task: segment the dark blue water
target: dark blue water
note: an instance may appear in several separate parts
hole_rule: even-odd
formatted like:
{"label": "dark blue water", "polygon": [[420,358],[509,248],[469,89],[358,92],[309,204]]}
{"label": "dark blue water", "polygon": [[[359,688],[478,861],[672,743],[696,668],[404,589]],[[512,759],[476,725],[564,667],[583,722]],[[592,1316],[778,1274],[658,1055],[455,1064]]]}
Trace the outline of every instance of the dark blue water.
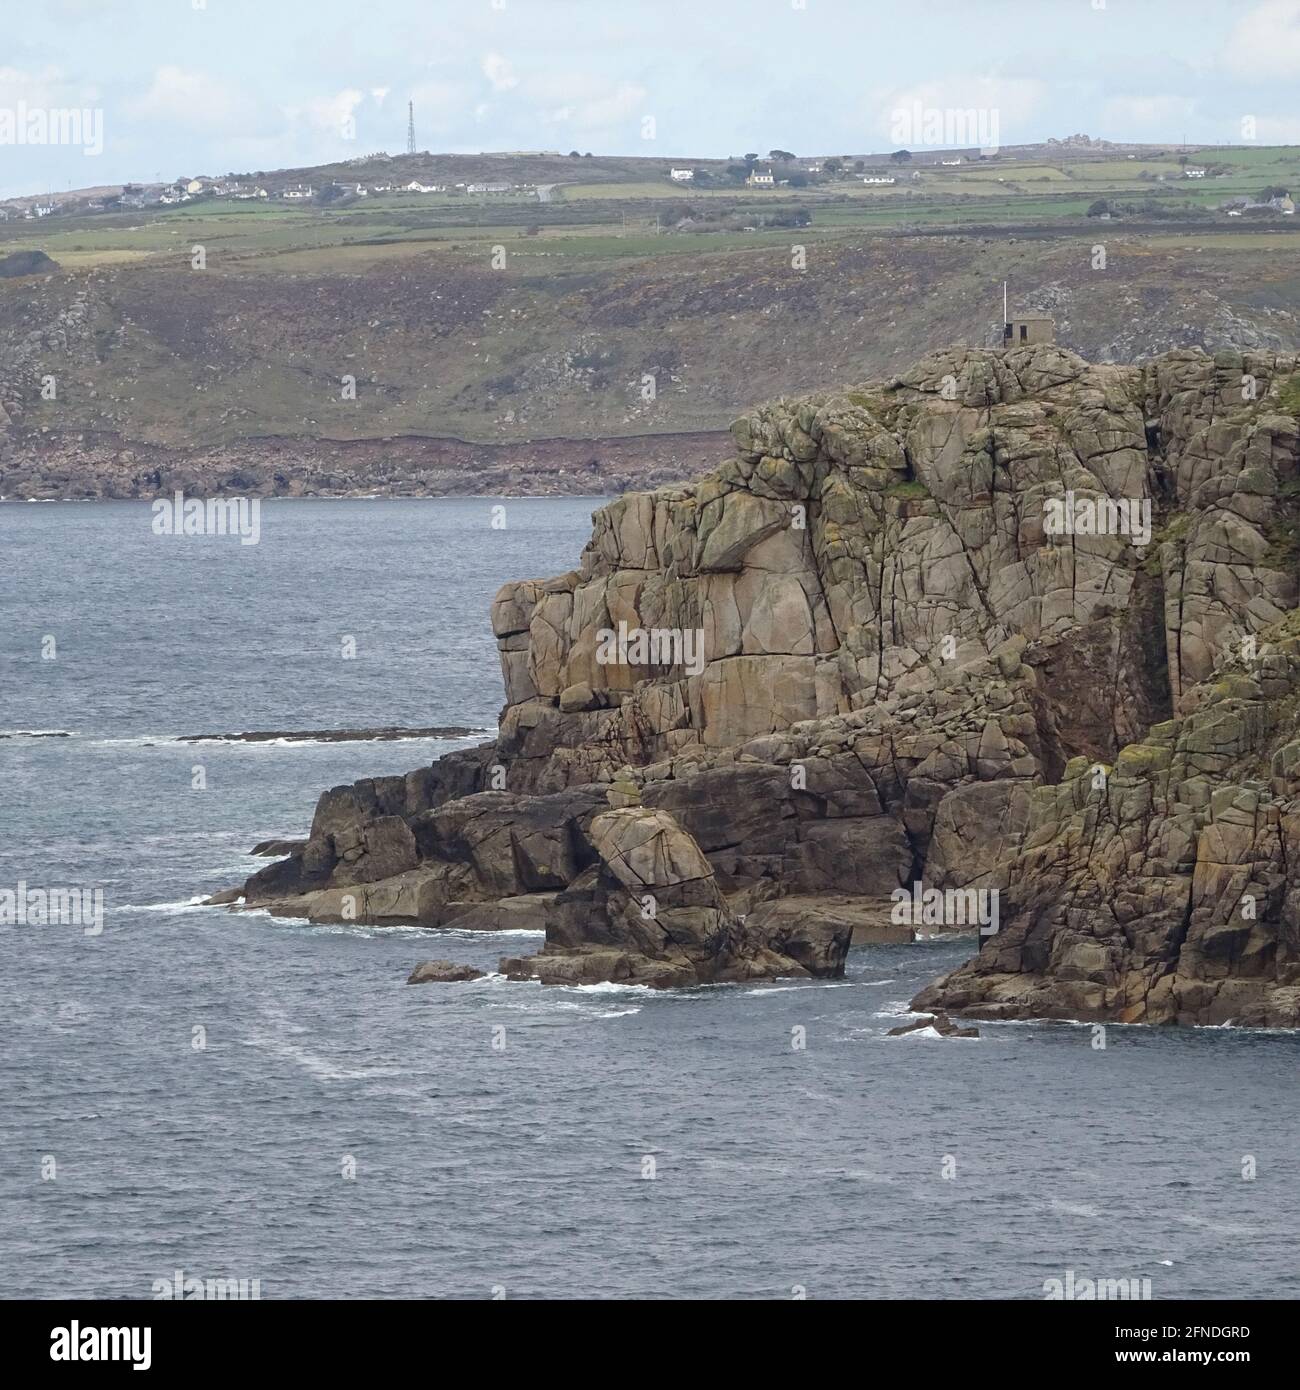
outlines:
{"label": "dark blue water", "polygon": [[[107,902],[102,936],[70,926],[0,926],[5,965],[0,1024],[0,1295],[144,1297],[177,1267],[192,1276],[260,1279],[262,1296],[749,1296],[1041,1297],[1046,1278],[1151,1278],[1154,1296],[1296,1297],[1300,1226],[1294,1184],[1300,1039],[1296,1035],[1110,1028],[1102,1051],[1084,1026],[983,1026],[979,1041],[885,1037],[917,987],[964,956],[965,943],[853,949],[846,982],[655,993],[630,988],[552,989],[500,981],[406,987],[410,966],[433,955],[489,965],[541,938],[305,925],[187,905],[261,866],[245,850],[268,834],[302,834],[323,786],[417,766],[450,744],[177,745],[167,735],[259,728],[493,723],[502,695],[486,608],[503,579],[559,573],[578,561],[591,501],[509,501],[506,531],[491,531],[487,501],[267,502],[260,545],[152,536],[146,504],[0,505],[0,730],[72,730],[75,738],[0,738],[0,885],[100,886]],[[338,655],[345,634],[357,638],[356,661]]]}

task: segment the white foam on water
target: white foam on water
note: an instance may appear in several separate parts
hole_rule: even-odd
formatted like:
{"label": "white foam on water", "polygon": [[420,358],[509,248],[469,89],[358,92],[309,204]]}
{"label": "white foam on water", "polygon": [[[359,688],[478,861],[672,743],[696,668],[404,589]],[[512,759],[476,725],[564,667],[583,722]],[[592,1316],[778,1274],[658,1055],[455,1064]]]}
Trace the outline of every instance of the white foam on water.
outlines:
{"label": "white foam on water", "polygon": [[402,1075],[402,1069],[397,1067],[345,1067],[286,1040],[272,1035],[255,1034],[240,1040],[241,1045],[255,1047],[269,1052],[273,1055],[293,1063],[317,1079],[326,1082],[351,1080],[364,1081],[376,1077]]}
{"label": "white foam on water", "polygon": [[645,985],[621,983],[617,982],[597,982],[599,983],[568,986],[562,986],[567,990],[575,990],[584,994],[632,993],[643,996],[661,994],[665,992]]}
{"label": "white foam on water", "polygon": [[927,1011],[913,1011],[910,1007],[910,1002],[903,1000],[895,1000],[885,1003],[873,1016],[877,1018],[890,1019],[913,1019],[930,1016]]}
{"label": "white foam on water", "polygon": [[1049,1201],[1050,1209],[1065,1215],[1091,1219],[1099,1218],[1099,1213],[1095,1207],[1089,1204],[1081,1203],[1073,1203],[1054,1198]]}
{"label": "white foam on water", "polygon": [[531,938],[543,937],[545,933],[544,928],[531,929],[521,928],[494,930],[479,930],[464,928],[446,927],[442,928],[423,929],[437,932],[441,936],[452,936],[467,940],[482,942],[498,938],[512,938],[516,937]]}
{"label": "white foam on water", "polygon": [[213,906],[219,909],[225,905],[209,905],[206,900],[208,895],[197,895],[188,899],[171,902],[150,904],[123,904],[118,910],[172,912],[195,910]]}

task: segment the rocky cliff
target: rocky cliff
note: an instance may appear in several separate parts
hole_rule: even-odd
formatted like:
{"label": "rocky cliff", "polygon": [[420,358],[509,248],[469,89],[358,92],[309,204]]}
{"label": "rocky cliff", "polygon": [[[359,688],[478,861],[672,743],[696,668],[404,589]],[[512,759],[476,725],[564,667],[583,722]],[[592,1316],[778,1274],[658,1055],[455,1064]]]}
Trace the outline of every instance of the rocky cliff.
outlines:
{"label": "rocky cliff", "polygon": [[[1095,366],[1057,347],[940,352],[890,380],[773,404],[735,422],[735,455],[698,483],[625,496],[600,511],[577,570],[505,586],[492,607],[507,697],[496,742],[408,775],[333,789],[322,797],[306,848],[249,880],[245,901],[318,917],[482,926],[546,922],[542,955],[503,963],[511,975],[672,983],[840,970],[850,935],[902,885],[999,895],[1001,917],[974,961],[925,993],[926,1004],[1005,1016],[1093,1016],[1155,1021],[1295,1021],[1287,943],[1295,929],[1285,863],[1290,768],[1291,611],[1297,602],[1297,357],[1176,350],[1141,366]],[[1250,919],[1227,922],[1237,894],[1251,897]]]}

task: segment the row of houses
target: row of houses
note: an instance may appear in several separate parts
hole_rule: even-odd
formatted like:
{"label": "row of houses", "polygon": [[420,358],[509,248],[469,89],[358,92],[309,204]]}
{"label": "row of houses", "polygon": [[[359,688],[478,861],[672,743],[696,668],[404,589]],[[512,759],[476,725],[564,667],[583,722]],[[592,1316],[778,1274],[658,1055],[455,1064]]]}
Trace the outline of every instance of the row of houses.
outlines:
{"label": "row of houses", "polygon": [[1244,198],[1231,199],[1220,206],[1231,216],[1241,216],[1249,211],[1269,210],[1286,215],[1295,215],[1296,203],[1289,195],[1279,195],[1266,200],[1255,200]]}
{"label": "row of houses", "polygon": [[60,210],[61,204],[55,202],[43,203],[38,202],[21,209],[17,208],[0,207],[0,222],[12,220],[34,220],[51,216]]}

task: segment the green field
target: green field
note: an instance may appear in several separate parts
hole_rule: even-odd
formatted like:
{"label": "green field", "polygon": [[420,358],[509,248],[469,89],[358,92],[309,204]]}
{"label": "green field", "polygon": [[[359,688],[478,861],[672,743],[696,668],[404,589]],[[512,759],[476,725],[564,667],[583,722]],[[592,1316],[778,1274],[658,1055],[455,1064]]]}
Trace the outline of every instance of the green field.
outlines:
{"label": "green field", "polygon": [[[170,445],[284,437],[380,439],[423,434],[483,441],[714,430],[763,397],[902,369],[932,347],[991,343],[999,328],[1004,279],[1015,302],[1058,315],[1061,342],[1093,360],[1130,360],[1174,342],[1216,347],[1239,340],[1276,351],[1300,343],[1299,216],[1227,217],[1224,200],[1300,183],[1300,148],[1189,150],[1186,160],[1223,176],[1186,180],[1177,149],[1142,149],[1132,161],[1116,151],[1037,150],[946,168],[919,160],[895,169],[896,185],[866,186],[855,171],[771,191],[730,184],[726,160],[709,165],[710,187],[671,185],[663,161],[493,157],[442,157],[436,170],[410,165],[410,177],[556,183],[551,196],[381,195],[323,204],[202,200],[180,206],[0,222],[0,250],[43,249],[58,265],[55,274],[0,279],[0,351],[78,306],[56,406],[22,380],[14,387],[30,428],[104,432]],[[1093,272],[1086,249],[1103,238],[1113,253],[1105,277]],[[343,374],[357,376],[356,401],[339,400]],[[652,404],[639,394],[647,372],[660,384]],[[1105,222],[1087,214],[1103,198],[1116,212]],[[293,171],[293,182],[323,182],[322,171]],[[207,252],[204,274],[190,268],[195,246]],[[806,249],[804,266],[792,265],[791,247]]]}
{"label": "green field", "polygon": [[[168,209],[0,223],[0,244],[37,245],[72,268],[187,258],[196,244],[207,248],[210,264],[290,271],[304,269],[345,271],[419,253],[442,254],[465,243],[530,241],[542,256],[600,259],[738,250],[773,235],[769,224],[796,209],[806,209],[812,225],[799,229],[802,239],[928,227],[1045,225],[1079,220],[1099,198],[1119,205],[1114,219],[1227,220],[1219,205],[1229,198],[1254,196],[1268,185],[1300,188],[1300,147],[1233,147],[1190,149],[1185,162],[1217,173],[1203,181],[1184,178],[1177,150],[1140,150],[1134,158],[1072,150],[1021,158],[1002,155],[949,168],[919,160],[895,168],[896,186],[868,186],[850,166],[834,177],[822,175],[806,188],[678,185],[644,170],[656,160],[599,161],[573,182],[556,182],[549,203],[521,190],[508,195],[381,195],[328,205],[205,201]],[[677,228],[683,209],[698,210],[692,226]],[[556,179],[578,161],[552,161]]]}

